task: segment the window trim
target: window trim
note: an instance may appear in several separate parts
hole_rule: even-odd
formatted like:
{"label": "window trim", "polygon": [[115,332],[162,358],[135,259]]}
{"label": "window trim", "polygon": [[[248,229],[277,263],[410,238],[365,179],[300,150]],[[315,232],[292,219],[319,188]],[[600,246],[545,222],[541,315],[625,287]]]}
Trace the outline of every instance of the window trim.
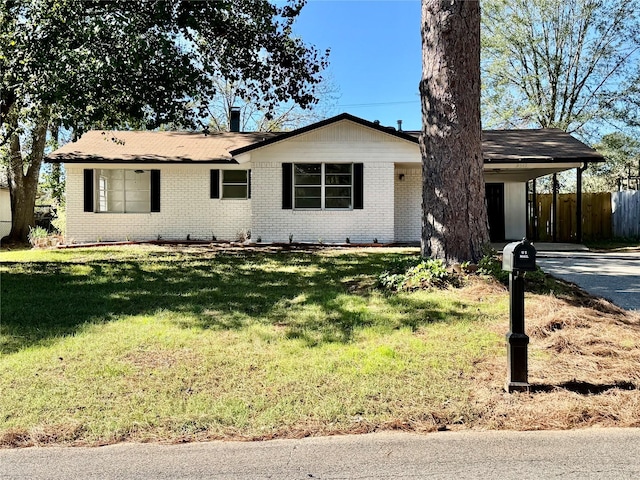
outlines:
{"label": "window trim", "polygon": [[[301,162],[292,164],[291,184],[292,200],[292,209],[300,211],[351,211],[355,209],[355,192],[356,188],[355,181],[355,163],[351,162]],[[327,194],[326,194],[327,188],[337,188],[341,185],[328,185],[326,181],[327,174],[326,169],[326,165],[350,165],[350,170],[349,174],[350,178],[350,184],[341,186],[350,189],[349,207],[326,207]],[[295,170],[297,165],[320,165],[320,185],[302,185],[296,184],[296,174]],[[296,207],[296,189],[302,187],[312,188],[320,187],[320,207]]]}
{"label": "window trim", "polygon": [[[209,197],[213,200],[251,200],[251,169],[221,169],[217,168],[209,171]],[[233,186],[243,185],[247,187],[246,197],[224,197],[224,189],[225,185],[235,185]],[[246,172],[246,183],[224,183],[224,172]]]}
{"label": "window trim", "polygon": [[[146,214],[160,212],[160,170],[147,169],[119,168],[102,168],[98,169],[85,169],[85,211],[89,211],[100,214]],[[127,191],[126,186],[126,171],[132,171],[138,173],[138,169],[141,172],[148,173],[148,188],[144,189],[134,190],[140,192],[147,192],[149,196],[148,203],[148,210],[140,211],[127,211],[126,206]],[[105,177],[100,174],[102,170],[112,172],[119,171],[123,172],[122,179],[123,209],[118,211],[112,210],[108,210],[108,205],[109,191],[108,184],[101,185],[102,181]],[[100,210],[104,204],[107,210]],[[91,209],[87,210],[90,202]],[[104,199],[101,194],[104,190]],[[88,201],[90,196],[92,201]]]}
{"label": "window trim", "polygon": [[[245,200],[250,199],[250,170],[238,169],[222,169],[220,177],[220,194],[219,198],[225,200]],[[245,187],[245,196],[241,197],[235,197],[225,196],[224,192],[225,190],[225,186],[240,186]],[[245,181],[241,183],[237,182],[225,182],[225,176],[227,172],[245,172]]]}

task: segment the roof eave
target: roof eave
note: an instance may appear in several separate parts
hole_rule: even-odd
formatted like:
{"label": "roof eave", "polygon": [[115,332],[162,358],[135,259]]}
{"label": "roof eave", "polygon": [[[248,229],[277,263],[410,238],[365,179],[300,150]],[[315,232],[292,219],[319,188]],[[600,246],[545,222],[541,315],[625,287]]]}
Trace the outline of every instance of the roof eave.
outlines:
{"label": "roof eave", "polygon": [[501,164],[506,163],[541,163],[539,164],[548,163],[590,163],[605,162],[606,160],[604,156],[598,155],[592,156],[570,157],[491,157],[483,157],[485,163]]}
{"label": "roof eave", "polygon": [[68,154],[63,156],[47,157],[44,158],[45,163],[87,164],[88,163],[115,164],[204,164],[239,164],[235,159],[216,159],[196,160],[188,158],[173,158],[151,157],[137,157],[129,159],[118,159],[98,157],[81,157]]}

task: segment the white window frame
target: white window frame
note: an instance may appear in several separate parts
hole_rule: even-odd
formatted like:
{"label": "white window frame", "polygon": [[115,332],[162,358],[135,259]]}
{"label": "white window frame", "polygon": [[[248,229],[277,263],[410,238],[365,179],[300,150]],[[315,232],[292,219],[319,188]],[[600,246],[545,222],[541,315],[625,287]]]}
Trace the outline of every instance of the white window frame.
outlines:
{"label": "white window frame", "polygon": [[[293,210],[328,211],[348,211],[353,210],[354,202],[354,170],[353,163],[343,162],[325,162],[319,163],[299,162],[292,165],[292,182]],[[320,184],[296,184],[296,165],[321,165],[320,176],[321,181]],[[296,193],[296,188],[320,188],[320,207],[296,207],[297,199]],[[326,207],[327,194],[327,190],[332,188],[349,188],[350,192],[349,203],[349,207]],[[350,175],[350,181],[349,185],[339,185],[327,184],[327,165],[347,165],[351,168],[348,174],[333,174],[329,173],[329,175]],[[347,198],[345,197],[336,197],[339,198]]]}
{"label": "white window frame", "polygon": [[[227,170],[223,169],[220,170],[221,174],[221,184],[220,197],[221,199],[238,200],[245,200],[249,198],[249,170],[244,170],[240,169],[236,170]],[[225,176],[227,172],[245,172],[245,182],[225,182]],[[245,196],[225,196],[225,187],[240,187],[240,186],[245,188]]]}
{"label": "white window frame", "polygon": [[[98,213],[133,214],[142,214],[151,213],[151,170],[129,169],[98,169],[96,177],[96,190],[95,194],[97,202],[95,212]],[[130,195],[134,193],[145,193],[147,197],[144,205],[148,207],[143,210],[127,210],[127,191]],[[147,185],[137,189],[127,188],[127,172],[134,172],[136,175],[141,174],[145,174],[148,181]],[[113,180],[103,172],[122,172],[122,188],[116,189],[110,188],[109,181]],[[122,209],[118,210],[113,209],[109,209],[109,201],[115,191],[122,194]],[[137,200],[128,200],[132,203],[140,203],[143,201]]]}

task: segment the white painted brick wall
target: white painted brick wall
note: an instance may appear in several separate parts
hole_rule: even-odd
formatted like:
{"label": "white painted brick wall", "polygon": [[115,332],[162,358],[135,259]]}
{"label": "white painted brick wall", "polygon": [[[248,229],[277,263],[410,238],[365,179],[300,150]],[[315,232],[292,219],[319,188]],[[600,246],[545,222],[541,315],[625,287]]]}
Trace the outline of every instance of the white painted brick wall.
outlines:
{"label": "white painted brick wall", "polygon": [[[189,234],[191,240],[211,240],[214,235],[219,240],[236,240],[239,232],[251,229],[251,200],[209,199],[210,170],[216,168],[248,168],[244,166],[208,165],[154,165],[144,165],[144,169],[160,169],[161,197],[161,212],[140,214],[90,213],[83,211],[83,168],[105,168],[105,165],[68,165],[66,170],[67,176],[67,242],[123,241],[128,240],[154,240],[159,237],[166,240],[185,240]],[[119,168],[140,168],[140,165],[113,165]]]}
{"label": "white painted brick wall", "polygon": [[[348,239],[354,243],[369,243],[375,241],[389,244],[395,240],[394,223],[394,175],[395,163],[402,162],[413,163],[420,162],[419,148],[416,144],[346,121],[342,121],[254,151],[243,158],[251,161],[253,174],[252,227],[253,237],[270,242],[287,242],[291,234],[294,241],[341,243]],[[335,211],[309,210],[282,210],[282,166],[285,163],[347,163],[363,163],[363,174],[364,182],[362,210]]]}
{"label": "white painted brick wall", "polygon": [[362,210],[331,211],[313,210],[282,210],[282,170],[281,163],[253,163],[252,169],[253,185],[253,199],[252,228],[253,238],[259,238],[265,242],[288,242],[290,234],[295,242],[302,241],[336,243],[344,243],[348,237],[351,243],[371,243],[376,239],[382,243],[389,243],[394,241],[394,232],[393,181],[394,167],[393,163],[377,164],[365,164],[363,168],[364,185]]}
{"label": "white painted brick wall", "polygon": [[[422,207],[422,176],[420,168],[411,169],[405,168],[397,168],[395,172],[395,240],[398,242],[419,242],[421,237]],[[399,179],[402,174],[403,178]]]}
{"label": "white painted brick wall", "polygon": [[[411,165],[420,165],[420,153],[416,144],[347,121],[341,122],[241,155],[240,166],[179,164],[145,165],[145,169],[161,169],[161,209],[159,213],[137,214],[83,213],[83,168],[105,168],[105,165],[67,165],[67,241],[81,242],[135,240],[154,240],[159,236],[167,240],[185,240],[188,234],[193,239],[210,240],[214,234],[218,240],[235,240],[240,231],[251,230],[253,239],[265,242],[288,242],[291,234],[294,241],[341,243],[348,239],[354,243],[415,241],[420,238],[420,191],[419,168],[414,170]],[[309,162],[364,163],[364,208],[360,210],[334,211],[282,210],[282,162],[294,163]],[[213,168],[252,168],[252,200],[214,200],[209,198],[209,171]],[[408,166],[404,182],[399,182],[397,165]],[[118,168],[140,168],[140,165],[111,165]]]}

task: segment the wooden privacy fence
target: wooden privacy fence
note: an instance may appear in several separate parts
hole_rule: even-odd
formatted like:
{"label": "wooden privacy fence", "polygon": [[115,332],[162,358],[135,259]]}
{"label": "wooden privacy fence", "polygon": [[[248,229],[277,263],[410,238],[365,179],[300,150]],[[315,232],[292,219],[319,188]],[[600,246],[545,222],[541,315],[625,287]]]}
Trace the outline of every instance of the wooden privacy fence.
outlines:
{"label": "wooden privacy fence", "polygon": [[640,238],[640,190],[627,190],[618,192],[612,193],[612,218],[613,234],[615,237]]}
{"label": "wooden privacy fence", "polygon": [[[582,200],[582,240],[596,240],[612,238],[612,206],[611,193],[584,193]],[[530,232],[535,232],[537,241],[546,242],[553,242],[553,224],[554,220],[552,210],[553,194],[537,194],[535,205],[531,194],[529,198],[531,208],[529,217],[530,227]],[[577,242],[577,194],[557,194],[557,205],[556,242]]]}

